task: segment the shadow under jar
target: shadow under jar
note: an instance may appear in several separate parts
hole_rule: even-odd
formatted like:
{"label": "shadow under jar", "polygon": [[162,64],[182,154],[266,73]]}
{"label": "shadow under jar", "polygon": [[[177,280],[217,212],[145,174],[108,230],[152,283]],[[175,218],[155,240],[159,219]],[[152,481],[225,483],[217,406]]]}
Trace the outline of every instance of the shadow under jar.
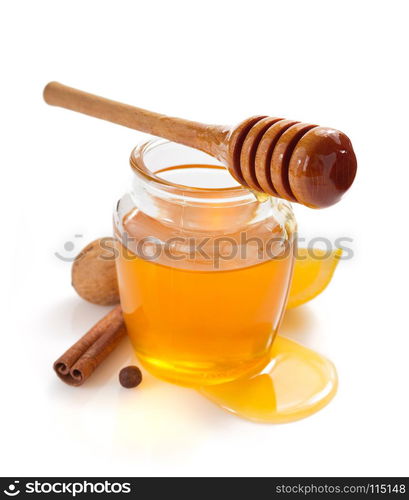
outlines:
{"label": "shadow under jar", "polygon": [[225,168],[212,157],[191,148],[162,140],[154,140],[134,149],[131,155],[131,164],[134,173],[132,190],[119,200],[114,218],[114,231],[118,244],[117,271],[122,309],[128,333],[140,361],[154,375],[180,385],[195,386],[223,383],[259,371],[268,363],[270,350],[284,311],[291,281],[294,258],[295,220],[289,203],[275,198],[266,197],[258,199],[254,194],[237,184]]}

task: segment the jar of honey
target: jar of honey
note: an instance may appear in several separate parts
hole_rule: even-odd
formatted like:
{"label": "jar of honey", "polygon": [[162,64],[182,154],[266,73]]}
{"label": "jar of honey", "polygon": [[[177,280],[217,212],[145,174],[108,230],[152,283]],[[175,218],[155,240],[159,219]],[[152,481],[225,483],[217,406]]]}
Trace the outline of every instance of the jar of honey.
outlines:
{"label": "jar of honey", "polygon": [[133,174],[133,188],[119,200],[114,216],[114,231],[118,246],[117,271],[122,309],[128,333],[141,363],[156,376],[181,385],[198,386],[223,383],[260,371],[270,359],[270,350],[285,308],[294,262],[295,220],[289,203],[277,198],[259,196],[239,185],[216,159],[194,149],[162,140],[153,140],[134,149],[131,155]]}

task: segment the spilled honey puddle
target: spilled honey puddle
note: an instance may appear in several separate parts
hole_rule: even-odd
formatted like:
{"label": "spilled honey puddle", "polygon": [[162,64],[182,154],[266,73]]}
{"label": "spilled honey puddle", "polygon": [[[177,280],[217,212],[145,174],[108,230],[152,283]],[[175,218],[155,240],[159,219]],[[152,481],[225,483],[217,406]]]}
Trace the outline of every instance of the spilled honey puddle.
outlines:
{"label": "spilled honey puddle", "polygon": [[252,421],[268,423],[282,423],[294,421],[308,416],[315,413],[329,403],[336,393],[338,383],[337,372],[332,362],[316,352],[282,336],[278,336],[274,341],[271,353],[271,361],[260,373],[248,378],[245,377],[228,383],[203,387],[200,390],[201,394],[222,408],[241,417]]}

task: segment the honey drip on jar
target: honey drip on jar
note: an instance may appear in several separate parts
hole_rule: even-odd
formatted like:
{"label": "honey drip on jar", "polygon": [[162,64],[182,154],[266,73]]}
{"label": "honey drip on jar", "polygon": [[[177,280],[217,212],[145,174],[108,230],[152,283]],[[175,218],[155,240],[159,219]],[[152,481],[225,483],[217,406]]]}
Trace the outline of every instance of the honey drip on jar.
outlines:
{"label": "honey drip on jar", "polygon": [[271,360],[261,372],[250,377],[244,377],[228,383],[203,387],[200,390],[201,394],[222,408],[241,417],[255,422],[272,423],[282,423],[294,421],[311,415],[322,408],[331,401],[337,390],[337,374],[334,365],[327,359],[318,353],[282,336],[277,336],[273,344],[271,354]]}

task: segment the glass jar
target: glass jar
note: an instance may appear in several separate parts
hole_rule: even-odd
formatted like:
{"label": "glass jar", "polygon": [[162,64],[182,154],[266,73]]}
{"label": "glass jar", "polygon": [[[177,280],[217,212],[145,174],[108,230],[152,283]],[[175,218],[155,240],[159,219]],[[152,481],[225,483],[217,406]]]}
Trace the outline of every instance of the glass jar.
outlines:
{"label": "glass jar", "polygon": [[131,155],[131,165],[134,173],[132,190],[119,200],[114,217],[114,232],[118,243],[117,271],[121,302],[128,333],[141,363],[156,376],[181,385],[194,386],[222,383],[259,371],[269,360],[269,353],[285,307],[293,270],[295,221],[289,203],[272,197],[257,198],[255,194],[239,185],[216,159],[195,149],[162,140],[153,140],[134,149]]}

